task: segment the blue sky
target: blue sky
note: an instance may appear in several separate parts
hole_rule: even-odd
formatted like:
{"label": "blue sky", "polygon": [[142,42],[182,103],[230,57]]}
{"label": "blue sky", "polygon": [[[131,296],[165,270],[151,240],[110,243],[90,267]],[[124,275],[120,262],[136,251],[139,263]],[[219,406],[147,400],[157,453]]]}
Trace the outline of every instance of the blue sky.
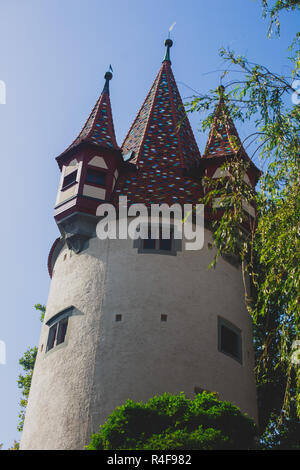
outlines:
{"label": "blue sky", "polygon": [[[16,381],[21,370],[17,362],[28,347],[38,344],[40,329],[39,316],[32,307],[36,303],[46,303],[49,289],[49,278],[47,270],[47,258],[51,245],[59,233],[53,218],[53,210],[59,178],[59,172],[55,159],[77,136],[103,87],[103,76],[109,65],[113,67],[114,77],[111,83],[111,97],[117,140],[120,145],[158,71],[164,52],[163,44],[171,24],[177,22],[172,34],[174,45],[171,51],[174,74],[183,98],[191,95],[190,87],[202,93],[218,86],[222,61],[217,53],[221,46],[228,47],[256,62],[264,64],[274,71],[289,74],[287,48],[297,30],[298,16],[283,14],[281,20],[281,38],[268,40],[266,36],[267,22],[262,19],[260,1],[246,0],[129,0],[0,0],[0,80],[5,81],[7,93],[6,105],[0,104],[1,210],[1,294],[0,339],[6,343],[7,365],[0,365],[0,439],[5,449],[21,438],[17,428],[20,396]],[[192,125],[202,153],[206,138],[197,131],[199,118],[193,115]],[[242,138],[247,135],[247,126],[240,128]]]}

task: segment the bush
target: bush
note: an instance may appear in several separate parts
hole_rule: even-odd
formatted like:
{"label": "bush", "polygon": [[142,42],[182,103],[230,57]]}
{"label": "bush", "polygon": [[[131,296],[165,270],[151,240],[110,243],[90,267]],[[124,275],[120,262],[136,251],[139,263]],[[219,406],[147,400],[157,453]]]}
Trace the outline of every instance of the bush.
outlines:
{"label": "bush", "polygon": [[252,419],[242,413],[237,407],[226,401],[220,401],[216,394],[203,392],[191,400],[183,393],[176,395],[166,393],[160,396],[154,396],[145,403],[127,400],[124,405],[116,408],[100,428],[99,432],[91,436],[91,441],[85,449],[92,450],[160,450],[185,449],[189,450],[240,449],[255,449],[256,427]]}

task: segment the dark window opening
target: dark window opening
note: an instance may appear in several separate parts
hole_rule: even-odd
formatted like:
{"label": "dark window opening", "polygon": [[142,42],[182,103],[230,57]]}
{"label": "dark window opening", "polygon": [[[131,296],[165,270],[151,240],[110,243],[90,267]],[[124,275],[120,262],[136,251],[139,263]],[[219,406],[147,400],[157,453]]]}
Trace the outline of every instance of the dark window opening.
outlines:
{"label": "dark window opening", "polygon": [[166,322],[167,320],[167,315],[165,314],[161,314],[161,320],[162,322]]}
{"label": "dark window opening", "polygon": [[47,341],[46,352],[65,342],[66,341],[66,337],[69,319],[69,318],[73,313],[74,307],[71,307],[64,310],[53,317],[46,323],[49,327],[48,339]]}
{"label": "dark window opening", "polygon": [[48,337],[47,346],[47,351],[53,348],[55,343],[56,337],[57,327],[57,323],[50,328]]}
{"label": "dark window opening", "polygon": [[167,251],[171,251],[172,247],[172,239],[160,239],[159,242],[159,249],[162,250]]}
{"label": "dark window opening", "polygon": [[160,227],[159,232],[159,238],[155,239],[151,238],[151,227],[149,227],[148,232],[148,238],[143,240],[143,249],[148,250],[152,250],[171,251],[172,249],[172,240],[174,237],[173,231],[171,228],[170,233],[170,238],[163,238],[162,231],[162,227]]}
{"label": "dark window opening", "polygon": [[59,322],[58,326],[58,330],[57,337],[56,345],[58,345],[64,342],[67,330],[68,322],[68,317]]}
{"label": "dark window opening", "polygon": [[227,322],[219,318],[219,350],[224,353],[242,362],[242,355],[241,332],[235,327],[228,322]]}
{"label": "dark window opening", "polygon": [[122,320],[122,315],[121,314],[117,314],[115,317],[115,321],[117,321],[117,322]]}
{"label": "dark window opening", "polygon": [[147,238],[149,239],[144,239],[143,242],[143,248],[145,249],[149,249],[154,250],[156,245],[156,241],[155,239]]}
{"label": "dark window opening", "polygon": [[105,173],[102,172],[97,170],[92,169],[88,169],[87,172],[86,182],[92,184],[97,185],[101,185],[101,186],[105,185]]}
{"label": "dark window opening", "polygon": [[234,356],[238,357],[239,353],[239,344],[238,335],[234,332],[225,326],[223,324],[221,327],[221,347],[222,351],[226,352]]}
{"label": "dark window opening", "polygon": [[76,182],[77,174],[77,170],[76,170],[64,177],[62,188],[62,190],[63,190],[75,184]]}

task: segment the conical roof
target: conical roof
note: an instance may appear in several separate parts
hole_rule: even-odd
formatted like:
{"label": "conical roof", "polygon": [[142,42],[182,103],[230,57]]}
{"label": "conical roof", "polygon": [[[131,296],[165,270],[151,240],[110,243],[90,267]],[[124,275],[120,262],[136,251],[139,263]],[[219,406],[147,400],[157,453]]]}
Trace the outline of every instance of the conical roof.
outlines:
{"label": "conical roof", "polygon": [[116,189],[116,195],[127,195],[131,202],[157,203],[166,202],[193,202],[196,192],[199,199],[199,192],[201,188],[199,181],[186,177],[187,173],[198,167],[201,159],[200,153],[182,102],[172,71],[169,50],[173,42],[169,38],[166,42],[167,52],[156,78],[124,141],[122,148],[124,157],[131,166],[132,174],[120,177]]}
{"label": "conical roof", "polygon": [[241,158],[249,162],[250,166],[255,173],[257,180],[260,174],[260,171],[252,161],[248,155],[241,141],[235,125],[231,117],[230,113],[223,96],[224,88],[220,86],[220,97],[218,105],[216,107],[213,120],[208,139],[202,159],[201,157],[202,162],[207,159],[213,159],[215,162],[219,159],[229,158],[237,155]]}
{"label": "conical roof", "polygon": [[167,163],[163,160],[165,152],[167,154],[168,164],[177,167],[186,168],[190,168],[198,165],[200,158],[200,154],[175,81],[168,53],[148,94],[129,131],[122,146],[123,154],[134,152],[134,156],[131,161],[142,167],[150,161],[158,161],[162,164]]}
{"label": "conical roof", "polygon": [[59,160],[72,149],[83,143],[93,144],[103,148],[119,150],[119,148],[117,144],[115,134],[113,122],[111,106],[109,94],[109,81],[112,77],[111,71],[105,74],[105,84],[102,92],[87,120],[78,136],[68,148],[56,158]]}

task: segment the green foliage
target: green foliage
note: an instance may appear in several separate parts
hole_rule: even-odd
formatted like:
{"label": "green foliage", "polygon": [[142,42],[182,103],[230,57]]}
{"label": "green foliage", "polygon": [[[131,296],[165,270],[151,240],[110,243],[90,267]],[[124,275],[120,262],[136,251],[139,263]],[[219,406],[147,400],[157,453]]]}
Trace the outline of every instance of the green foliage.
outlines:
{"label": "green foliage", "polygon": [[[24,354],[24,356],[20,358],[19,363],[22,367],[26,374],[20,374],[17,382],[18,386],[21,390],[22,397],[20,401],[21,410],[18,416],[19,418],[19,422],[17,428],[20,433],[23,429],[25,415],[31,383],[37,352],[38,352],[37,347],[33,347],[28,349]],[[44,318],[46,307],[40,304],[37,304],[34,306],[37,311],[41,312],[40,321],[42,322]]]}
{"label": "green foliage", "polygon": [[262,449],[271,450],[300,450],[300,422],[297,417],[292,415],[288,418],[283,418],[279,426],[276,419],[276,414],[272,415],[267,427],[261,437],[261,445]]}
{"label": "green foliage", "polygon": [[14,450],[12,451],[16,450],[19,450],[19,441],[18,443],[15,439],[13,446],[7,450]]}
{"label": "green foliage", "polygon": [[101,427],[99,433],[93,434],[90,443],[85,447],[89,450],[122,450],[127,449],[134,450],[149,449],[154,450],[187,449],[255,449],[255,440],[256,430],[254,422],[248,417],[242,414],[238,408],[228,402],[219,400],[216,394],[204,392],[197,395],[194,400],[188,399],[183,392],[176,396],[168,393],[149,399],[146,403],[127,400],[125,404],[116,408]]}
{"label": "green foliage", "polygon": [[18,431],[22,431],[25,417],[25,413],[30,389],[33,371],[37,353],[37,348],[36,347],[28,349],[25,353],[23,357],[19,360],[19,364],[24,368],[25,374],[24,375],[20,374],[17,382],[19,387],[22,391],[22,398],[20,402],[21,410],[19,416],[20,421],[17,427]]}
{"label": "green foliage", "polygon": [[275,25],[275,31],[279,36],[280,32],[279,14],[284,10],[288,11],[295,10],[300,8],[299,1],[300,0],[262,0],[263,10],[263,17],[270,17],[270,23],[268,31],[268,36],[272,35],[272,26]]}
{"label": "green foliage", "polygon": [[39,304],[35,304],[34,306],[36,310],[41,312],[40,319],[41,322],[43,322],[45,316],[46,306]]}
{"label": "green foliage", "polygon": [[167,431],[161,434],[155,435],[149,438],[147,442],[142,446],[143,450],[180,450],[184,449],[193,450],[212,450],[219,449],[217,450],[227,449],[228,441],[228,437],[224,436],[221,431],[210,428],[206,429],[199,425],[198,429],[189,432],[185,429],[172,432]]}

